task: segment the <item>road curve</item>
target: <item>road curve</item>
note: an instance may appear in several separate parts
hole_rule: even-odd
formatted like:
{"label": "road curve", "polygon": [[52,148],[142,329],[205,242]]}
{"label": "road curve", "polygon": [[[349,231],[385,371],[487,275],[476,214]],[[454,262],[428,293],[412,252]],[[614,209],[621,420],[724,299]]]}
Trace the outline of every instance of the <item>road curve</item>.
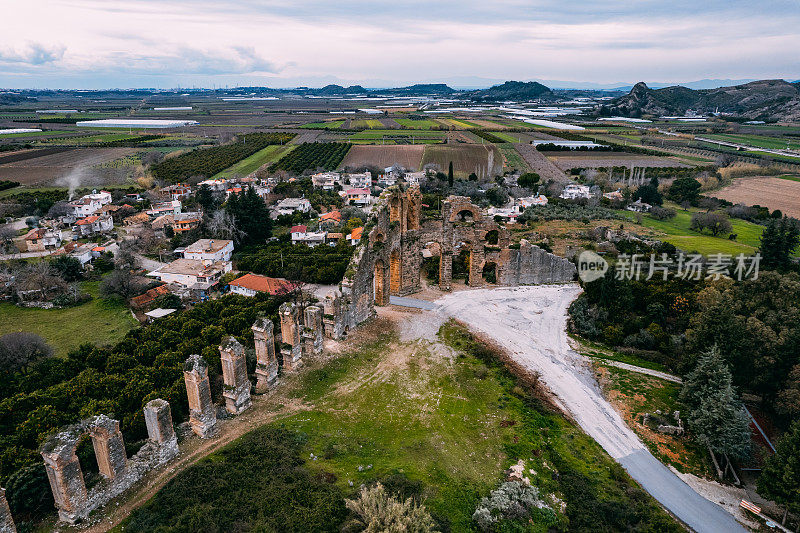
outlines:
{"label": "road curve", "polygon": [[733,533],[746,531],[728,512],[697,493],[655,458],[603,396],[589,367],[580,355],[570,349],[566,332],[567,308],[580,292],[578,285],[570,285],[483,289],[455,292],[436,301],[438,311],[461,321],[474,330],[487,335],[505,348],[518,363],[540,374],[540,378],[554,394],[564,410],[570,413],[583,430],[600,444],[648,492],[666,508],[692,529],[700,533]]}

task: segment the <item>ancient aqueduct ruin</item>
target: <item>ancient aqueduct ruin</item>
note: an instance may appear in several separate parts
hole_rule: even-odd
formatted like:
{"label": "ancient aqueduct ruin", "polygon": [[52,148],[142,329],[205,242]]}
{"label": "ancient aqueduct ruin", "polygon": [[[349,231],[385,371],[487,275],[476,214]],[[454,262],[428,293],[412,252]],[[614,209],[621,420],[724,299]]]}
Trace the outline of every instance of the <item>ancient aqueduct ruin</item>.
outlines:
{"label": "ancient aqueduct ruin", "polygon": [[[439,256],[439,288],[451,290],[453,257],[463,253],[468,254],[468,286],[485,285],[484,272],[493,270],[497,286],[512,286],[573,281],[577,270],[572,262],[549,253],[523,240],[518,246],[511,246],[509,231],[503,226],[484,217],[479,207],[472,204],[467,197],[451,196],[442,204],[441,218],[421,222],[422,197],[418,187],[412,186],[405,190],[395,186],[385,193],[365,229],[366,233],[338,289],[324,298],[322,305],[306,306],[301,316],[295,304],[285,303],[279,307],[280,337],[276,339],[273,322],[266,318],[259,318],[253,326],[256,360],[255,394],[263,394],[276,385],[280,366],[283,372],[297,370],[305,354],[320,354],[323,349],[323,338],[341,339],[350,329],[375,316],[374,306],[388,305],[390,295],[409,295],[421,290],[420,274],[423,256]],[[118,421],[104,415],[95,416],[65,428],[47,440],[41,450],[60,520],[74,525],[133,485],[149,471],[165,464],[178,455],[179,449],[168,401],[154,399],[144,406],[148,440],[136,454],[128,459]],[[184,377],[190,411],[189,422],[192,430],[199,438],[211,438],[218,433],[217,407],[212,400],[207,364],[200,355],[191,355],[184,364]],[[231,415],[239,415],[250,407],[252,384],[248,378],[244,346],[233,337],[227,337],[219,346],[223,373],[225,410]],[[91,437],[102,481],[87,490],[76,449],[85,434]],[[4,490],[0,488],[0,533],[16,532]]]}

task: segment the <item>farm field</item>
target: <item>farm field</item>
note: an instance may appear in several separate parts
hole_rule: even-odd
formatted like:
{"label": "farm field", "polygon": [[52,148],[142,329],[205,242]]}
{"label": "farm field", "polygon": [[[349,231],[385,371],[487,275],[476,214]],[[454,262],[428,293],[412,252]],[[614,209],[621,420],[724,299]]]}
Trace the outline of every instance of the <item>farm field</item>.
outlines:
{"label": "farm field", "polygon": [[419,119],[397,118],[399,119],[394,119],[399,125],[405,128],[411,129],[424,130],[428,130],[443,127],[437,121],[428,119]]}
{"label": "farm field", "polygon": [[83,282],[80,289],[93,295],[94,299],[80,305],[63,309],[54,309],[22,308],[10,303],[0,302],[0,314],[4,318],[0,323],[0,335],[18,331],[32,332],[42,336],[54,349],[57,356],[66,356],[68,352],[85,343],[91,343],[103,346],[115,344],[122,339],[127,332],[138,325],[124,303],[114,300],[101,299],[97,297],[98,282]]}
{"label": "farm field", "polygon": [[74,133],[73,131],[51,130],[48,130],[40,132],[29,132],[10,134],[0,134],[0,140],[7,139],[19,138],[36,137],[45,137],[53,135],[58,135]]}
{"label": "farm field", "polygon": [[227,178],[237,175],[242,176],[246,176],[256,171],[262,166],[276,161],[293,150],[298,145],[292,144],[284,145],[272,145],[265,148],[246,158],[232,166],[220,172],[213,177],[214,179]]}
{"label": "farm field", "polygon": [[681,168],[691,166],[671,158],[621,152],[579,152],[542,152],[546,157],[562,170],[566,171],[573,168],[597,168],[615,166],[638,167],[672,167]]}
{"label": "farm field", "polygon": [[505,171],[515,169],[521,172],[529,172],[532,170],[530,166],[514,147],[514,145],[509,143],[503,143],[497,145],[503,157],[503,170]]}
{"label": "farm field", "polygon": [[430,145],[425,148],[422,160],[423,169],[427,164],[435,164],[441,171],[446,173],[450,162],[453,162],[455,178],[464,179],[474,172],[479,178],[487,175],[487,168],[491,169],[491,174],[502,174],[502,155],[495,145],[472,145],[466,144],[456,146],[444,145]]}
{"label": "farm field", "polygon": [[24,185],[44,185],[66,176],[75,171],[83,172],[87,178],[94,178],[101,179],[101,183],[92,183],[96,185],[102,185],[102,181],[107,177],[88,172],[91,167],[103,164],[132,155],[138,151],[133,148],[81,148],[0,165],[0,179],[5,179],[17,181]]}
{"label": "farm field", "polygon": [[380,120],[376,119],[355,119],[350,121],[350,129],[382,129],[384,126]]}
{"label": "farm field", "polygon": [[492,130],[503,130],[510,129],[510,127],[506,125],[499,122],[482,119],[471,119],[470,122],[480,128]]}
{"label": "farm field", "polygon": [[382,143],[391,144],[398,144],[437,143],[446,137],[447,132],[429,131],[391,130],[367,130],[357,133],[349,137],[349,141],[353,143],[368,144],[378,144]]}
{"label": "farm field", "polygon": [[749,145],[769,149],[785,149],[800,150],[800,141],[791,140],[765,136],[740,134],[712,134],[704,136],[717,140]]}
{"label": "farm field", "polygon": [[334,120],[336,121],[315,122],[304,124],[300,126],[300,128],[309,129],[336,129],[342,127],[345,121],[343,120]]}
{"label": "farm field", "polygon": [[443,119],[439,119],[445,126],[450,127],[454,127],[457,129],[467,129],[478,128],[478,125],[465,120],[459,119],[445,118]]}
{"label": "farm field", "polygon": [[534,148],[531,144],[519,144],[513,144],[515,149],[522,157],[533,171],[537,173],[544,179],[550,179],[564,183],[568,182],[569,180],[562,170],[540,152]]}
{"label": "farm field", "polygon": [[[655,231],[653,237],[673,245],[689,253],[696,252],[707,256],[711,254],[720,253],[735,255],[742,253],[746,255],[752,255],[757,251],[761,234],[764,228],[759,225],[738,219],[730,219],[732,226],[732,233],[737,234],[737,239],[733,241],[728,239],[727,235],[722,237],[714,237],[708,233],[699,233],[689,229],[692,214],[696,209],[685,211],[676,205],[670,205],[677,213],[674,218],[667,220],[656,220],[646,215],[642,216],[641,225]],[[636,215],[629,211],[621,210],[617,212],[632,220],[636,220]]]}
{"label": "farm field", "polygon": [[747,205],[759,205],[767,207],[771,210],[779,209],[787,215],[800,218],[800,182],[795,179],[785,179],[781,177],[747,177],[735,179],[731,185],[713,193],[717,197],[735,203],[741,203]]}
{"label": "farm field", "polygon": [[425,148],[421,143],[417,145],[354,145],[340,164],[338,168],[358,168],[366,166],[372,166],[384,168],[397,164],[407,169],[414,170],[421,169],[420,164]]}

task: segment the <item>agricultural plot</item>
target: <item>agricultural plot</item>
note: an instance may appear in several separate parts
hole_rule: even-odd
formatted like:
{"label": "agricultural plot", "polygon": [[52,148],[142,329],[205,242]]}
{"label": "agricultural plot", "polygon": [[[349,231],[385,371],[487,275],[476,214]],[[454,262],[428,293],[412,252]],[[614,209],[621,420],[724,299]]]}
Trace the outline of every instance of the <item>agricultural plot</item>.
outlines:
{"label": "agricultural plot", "polygon": [[565,183],[570,181],[563,171],[530,144],[515,144],[513,145],[516,150],[522,157],[534,172],[538,173],[545,180],[551,179],[558,182]]}
{"label": "agricultural plot", "polygon": [[337,129],[341,127],[346,122],[343,120],[333,120],[335,121],[317,122],[309,123],[301,125],[300,128],[309,129]]}
{"label": "agricultural plot", "polygon": [[478,127],[483,129],[496,130],[505,130],[510,129],[508,126],[499,122],[483,119],[472,119],[470,122]]}
{"label": "agricultural plot", "polygon": [[490,177],[502,173],[503,159],[499,149],[493,145],[466,145],[432,145],[425,148],[422,160],[423,169],[428,165],[434,165],[443,172],[447,172],[450,162],[453,163],[455,178],[466,179],[470,173],[475,173],[480,178]]}
{"label": "agricultural plot", "polygon": [[385,130],[365,130],[350,136],[349,142],[359,144],[416,144],[437,143],[441,142],[447,136],[446,132],[431,131]]}
{"label": "agricultural plot", "polygon": [[800,181],[775,177],[755,177],[751,178],[739,178],[734,180],[732,184],[712,194],[717,197],[735,203],[741,203],[747,205],[759,205],[767,207],[772,210],[779,209],[784,213],[793,217],[800,218]]}
{"label": "agricultural plot", "polygon": [[270,166],[270,171],[283,170],[294,173],[299,174],[308,169],[314,170],[318,169],[329,170],[335,170],[349,150],[351,145],[347,143],[304,143],[299,145],[289,153],[284,156],[277,162]]}
{"label": "agricultural plot", "polygon": [[783,149],[800,150],[800,142],[795,140],[786,139],[782,138],[756,135],[736,134],[711,134],[706,136],[716,140],[748,145],[756,147],[771,149]]}
{"label": "agricultural plot", "polygon": [[103,169],[93,168],[134,154],[136,150],[132,148],[78,148],[24,160],[4,164],[0,164],[0,178],[19,182],[25,185],[44,185],[72,175],[80,178],[82,182],[100,186],[109,181],[114,183],[123,177],[117,176],[113,169]]}
{"label": "agricultural plot", "polygon": [[601,168],[617,166],[634,167],[666,167],[685,168],[691,166],[671,158],[620,152],[593,152],[589,151],[581,152],[544,152],[545,156],[559,168],[565,171],[574,168]]}
{"label": "agricultural plot", "polygon": [[532,170],[530,166],[514,147],[514,145],[509,143],[503,143],[497,145],[503,157],[503,172],[507,171],[516,170],[522,172],[529,172]]}
{"label": "agricultural plot", "polygon": [[394,119],[401,127],[408,129],[423,130],[438,129],[442,126],[438,122],[434,120],[424,119],[410,119],[407,118],[403,119]]}
{"label": "agricultural plot", "polygon": [[296,148],[297,145],[288,144],[286,145],[272,145],[265,148],[217,174],[213,177],[216,179],[233,177],[234,176],[247,176],[265,165],[275,162]]}
{"label": "agricultural plot", "polygon": [[377,119],[351,119],[350,124],[350,129],[380,129],[384,127],[381,121]]}
{"label": "agricultural plot", "polygon": [[369,166],[385,168],[396,164],[410,170],[419,170],[425,146],[421,145],[356,145],[352,147],[340,164],[340,168],[359,168]]}
{"label": "agricultural plot", "polygon": [[453,127],[457,129],[470,129],[480,127],[476,124],[472,123],[465,120],[448,118],[438,119],[447,127]]}

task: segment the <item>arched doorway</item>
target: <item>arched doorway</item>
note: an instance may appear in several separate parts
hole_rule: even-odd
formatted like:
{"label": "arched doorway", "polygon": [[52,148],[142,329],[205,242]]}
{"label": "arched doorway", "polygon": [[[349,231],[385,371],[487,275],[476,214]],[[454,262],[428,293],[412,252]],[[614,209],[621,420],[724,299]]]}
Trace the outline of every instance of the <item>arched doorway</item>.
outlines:
{"label": "arched doorway", "polygon": [[472,211],[468,209],[465,209],[457,213],[457,218],[456,218],[458,222],[473,222],[475,217]]}
{"label": "arched doorway", "polygon": [[496,229],[487,232],[484,237],[485,243],[491,245],[498,245],[499,241],[499,231]]}
{"label": "arched doorway", "polygon": [[487,261],[484,265],[482,269],[482,277],[485,282],[492,284],[497,284],[497,266],[495,262]]}
{"label": "arched doorway", "polygon": [[469,282],[472,259],[472,244],[469,242],[461,242],[458,246],[452,260],[452,279],[463,279],[467,283]]}

